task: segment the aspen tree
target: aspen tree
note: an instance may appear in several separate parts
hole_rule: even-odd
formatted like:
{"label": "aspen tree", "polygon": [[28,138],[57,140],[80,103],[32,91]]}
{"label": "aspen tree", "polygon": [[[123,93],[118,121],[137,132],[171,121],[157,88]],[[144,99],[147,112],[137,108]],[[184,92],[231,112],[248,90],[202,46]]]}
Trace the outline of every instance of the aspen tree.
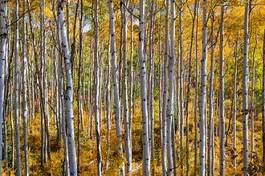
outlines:
{"label": "aspen tree", "polygon": [[69,165],[70,175],[72,176],[76,176],[77,174],[77,170],[76,151],[75,147],[74,130],[74,124],[73,103],[73,81],[72,77],[71,64],[72,64],[70,58],[71,58],[70,53],[69,46],[66,33],[65,22],[63,10],[64,4],[64,0],[60,0],[58,6],[58,16],[61,39],[62,44],[61,45],[63,53],[64,59],[64,63],[66,75],[66,86],[65,103],[65,107],[66,109],[65,114],[67,126],[67,132],[66,130],[67,135],[68,149]]}
{"label": "aspen tree", "polygon": [[183,107],[184,101],[184,68],[183,49],[183,16],[183,1],[181,0],[179,1],[178,14],[178,35],[179,53],[179,67],[178,74],[179,81],[178,79],[179,85],[179,103],[178,107],[180,127],[179,132],[180,130],[180,159],[181,157],[180,162],[181,175],[184,175],[184,160],[183,162],[184,156],[183,150],[184,146],[184,111]]}
{"label": "aspen tree", "polygon": [[[26,79],[27,81],[27,52],[26,33],[26,26],[25,15],[23,15],[22,25],[23,29],[22,34],[22,44],[23,42],[22,49],[22,55],[23,59],[22,68],[22,107],[23,128],[24,142],[24,175],[27,176],[29,175],[28,148],[28,116],[27,97],[27,88],[28,90]],[[23,13],[25,13],[26,9],[26,2],[27,1],[23,0]]]}
{"label": "aspen tree", "polygon": [[14,37],[15,49],[14,53],[15,61],[14,89],[14,100],[15,106],[14,121],[15,135],[15,139],[16,157],[15,161],[16,167],[16,176],[20,176],[21,174],[21,165],[20,146],[20,139],[19,120],[19,40],[18,42],[19,36],[19,26],[18,22],[19,16],[19,1],[17,0],[16,3],[16,11],[15,17],[16,21],[15,26],[15,32]]}
{"label": "aspen tree", "polygon": [[99,76],[100,78],[99,67],[99,58],[100,60],[99,53],[99,23],[98,18],[99,2],[98,0],[94,0],[94,17],[95,23],[94,40],[94,87],[95,107],[95,127],[97,146],[97,158],[98,176],[101,176],[102,174],[102,161],[101,146],[101,142],[100,123],[100,99],[99,95],[100,87]]}
{"label": "aspen tree", "polygon": [[168,145],[167,154],[167,160],[168,166],[167,171],[167,175],[171,176],[173,173],[174,168],[173,170],[172,145],[172,131],[173,119],[172,121],[173,113],[173,109],[174,99],[173,101],[174,95],[174,84],[175,74],[174,70],[175,66],[175,21],[176,17],[175,10],[175,0],[172,0],[171,3],[171,20],[172,22],[170,32],[170,50],[169,65],[168,69],[169,73],[169,93],[167,101],[167,147]]}
{"label": "aspen tree", "polygon": [[[111,43],[111,58],[112,74],[113,84],[114,96],[115,108],[115,118],[116,130],[116,134],[118,139],[119,145],[119,154],[120,158],[123,158],[123,151],[122,138],[121,119],[121,113],[120,100],[119,85],[118,72],[118,68],[116,62],[117,62],[116,49],[116,43],[115,26],[115,22],[114,9],[113,0],[109,0],[109,11],[110,33],[111,39],[110,37]],[[124,175],[125,174],[123,162],[120,169],[120,175]]]}
{"label": "aspen tree", "polygon": [[81,122],[83,118],[82,115],[82,109],[83,109],[82,105],[83,99],[81,87],[82,86],[81,79],[81,75],[83,71],[82,69],[83,59],[82,51],[83,49],[83,37],[82,33],[83,17],[83,0],[80,1],[78,0],[76,7],[77,9],[79,5],[80,2],[80,7],[79,24],[79,49],[78,54],[79,52],[79,58],[78,63],[79,61],[78,72],[78,144],[77,161],[77,172],[79,176],[80,170],[81,159],[80,156],[81,151],[80,140],[80,134],[82,122]]}
{"label": "aspen tree", "polygon": [[167,71],[169,52],[169,16],[170,0],[167,0],[166,3],[166,11],[165,30],[165,40],[164,55],[163,72],[163,76],[162,81],[163,79],[162,87],[163,97],[162,118],[163,136],[162,155],[162,163],[163,175],[165,176],[167,173],[167,147],[168,149],[167,142],[167,121],[166,117],[167,111],[166,112],[167,102]]}
{"label": "aspen tree", "polygon": [[145,0],[140,0],[140,8],[139,29],[139,48],[138,50],[140,67],[141,83],[141,103],[142,117],[143,143],[143,175],[146,176],[150,175],[150,152],[149,147],[150,149],[149,142],[149,133],[148,124],[149,120],[147,102],[147,78],[146,71],[146,59],[144,55],[145,51],[144,45],[145,35]]}
{"label": "aspen tree", "polygon": [[195,0],[194,3],[194,7],[192,19],[191,37],[190,42],[189,54],[188,63],[188,80],[187,91],[186,108],[186,128],[186,150],[187,148],[186,155],[186,176],[189,176],[190,172],[190,168],[189,149],[189,110],[190,94],[191,82],[192,74],[191,76],[192,62],[191,64],[193,49],[194,35],[195,23],[197,12],[197,0]]}
{"label": "aspen tree", "polygon": [[[129,80],[130,84],[129,96],[130,94],[129,108],[129,112],[130,128],[130,136],[132,136],[132,120],[134,115],[133,112],[134,100],[133,102],[134,97],[133,99],[134,92],[133,94],[134,88],[134,58],[133,60],[134,54],[134,40],[133,21],[133,14],[130,14],[130,25],[131,23],[130,30],[130,37],[131,35],[130,44],[130,75]],[[133,11],[133,5],[131,8],[131,11]]]}
{"label": "aspen tree", "polygon": [[[1,36],[0,41],[1,39],[0,52],[0,124],[4,123],[3,122],[4,116],[3,110],[4,112],[4,90],[6,85],[5,84],[5,77],[4,72],[5,74],[5,69],[4,67],[7,61],[6,62],[6,57],[7,51],[6,53],[7,38],[6,19],[6,2],[5,0],[1,0],[0,5],[0,10],[1,28]],[[3,139],[2,132],[2,128],[0,128],[0,152],[0,173],[2,173],[2,161],[3,157],[2,152],[2,143]],[[7,135],[6,133],[5,131],[5,135]],[[5,158],[6,160],[8,159],[6,158]],[[6,130],[6,127],[5,128]]]}
{"label": "aspen tree", "polygon": [[202,43],[202,51],[201,70],[201,84],[200,111],[200,176],[205,176],[206,172],[205,163],[206,142],[205,139],[206,133],[205,135],[206,127],[206,119],[205,114],[206,94],[206,90],[207,70],[207,24],[207,0],[203,0],[203,24]]}
{"label": "aspen tree", "polygon": [[235,43],[234,64],[234,71],[233,82],[234,80],[233,89],[234,89],[233,96],[233,166],[236,170],[237,165],[236,158],[237,154],[236,145],[236,134],[237,136],[236,129],[237,131],[236,125],[237,117],[236,119],[237,113],[237,68],[238,50],[238,36]]}
{"label": "aspen tree", "polygon": [[108,58],[107,64],[108,62],[107,71],[108,75],[107,76],[107,85],[106,98],[106,102],[107,106],[106,111],[107,129],[107,147],[106,166],[106,170],[110,169],[109,168],[110,149],[111,146],[110,141],[111,126],[112,124],[111,120],[111,116],[112,108],[111,110],[112,102],[111,97],[112,99],[111,93],[112,95],[111,86],[111,62],[110,45],[110,38],[111,36],[109,35],[108,52],[107,60]]}
{"label": "aspen tree", "polygon": [[154,12],[155,8],[154,0],[150,0],[152,1],[149,1],[150,7],[150,16],[149,37],[148,35],[149,41],[149,51],[148,58],[150,70],[149,69],[148,84],[148,101],[149,108],[148,106],[149,114],[149,123],[150,127],[149,131],[150,147],[151,163],[153,166],[154,156],[154,127],[155,129],[154,122],[154,79],[154,26],[155,16]]}
{"label": "aspen tree", "polygon": [[249,42],[249,22],[250,4],[250,0],[246,0],[245,5],[244,25],[244,40],[243,59],[244,74],[243,79],[243,163],[244,169],[243,167],[244,172],[244,176],[247,176],[248,174],[248,116],[249,112],[248,101],[248,95],[249,69],[248,62]]}
{"label": "aspen tree", "polygon": [[128,4],[126,0],[121,0],[121,2],[122,8],[121,6],[122,12],[122,25],[123,33],[122,37],[123,37],[122,41],[123,45],[123,58],[124,80],[123,100],[124,116],[125,136],[126,150],[127,170],[127,172],[131,172],[132,168],[132,148],[131,137],[130,130],[131,132],[130,126],[131,128],[129,116],[128,97],[128,73],[127,54],[127,50],[128,52],[127,45],[128,23],[127,20],[127,9],[124,7]]}
{"label": "aspen tree", "polygon": [[220,84],[219,92],[220,96],[219,100],[220,102],[220,141],[220,175],[222,176],[224,175],[225,161],[225,148],[224,144],[225,138],[225,126],[224,99],[224,58],[224,10],[225,6],[223,5],[221,5],[221,12],[220,31],[220,54],[219,58],[220,70],[219,80]]}
{"label": "aspen tree", "polygon": [[255,149],[254,137],[255,115],[255,83],[255,79],[256,59],[255,60],[256,54],[257,42],[257,35],[256,37],[255,44],[253,49],[252,64],[252,72],[251,85],[251,89],[250,106],[250,117],[251,133],[250,148],[251,156],[251,160],[253,160]]}
{"label": "aspen tree", "polygon": [[214,165],[213,167],[214,161],[214,148],[214,131],[213,133],[214,127],[214,104],[214,66],[215,60],[214,51],[215,47],[214,36],[214,22],[215,14],[213,11],[211,14],[211,32],[210,37],[211,43],[210,41],[211,47],[210,55],[211,59],[210,76],[210,81],[209,104],[209,121],[208,140],[208,153],[207,157],[208,161],[208,169],[207,171],[208,175],[213,175],[213,171]]}
{"label": "aspen tree", "polygon": [[196,63],[195,72],[196,81],[195,82],[195,87],[194,108],[194,125],[195,129],[194,140],[194,173],[197,174],[198,156],[197,158],[198,152],[197,148],[198,142],[198,134],[197,130],[198,122],[197,123],[198,115],[198,107],[199,99],[198,101],[199,85],[199,68],[198,43],[198,37],[199,19],[199,2],[198,2],[196,7],[197,11],[196,25],[195,32],[195,59]]}

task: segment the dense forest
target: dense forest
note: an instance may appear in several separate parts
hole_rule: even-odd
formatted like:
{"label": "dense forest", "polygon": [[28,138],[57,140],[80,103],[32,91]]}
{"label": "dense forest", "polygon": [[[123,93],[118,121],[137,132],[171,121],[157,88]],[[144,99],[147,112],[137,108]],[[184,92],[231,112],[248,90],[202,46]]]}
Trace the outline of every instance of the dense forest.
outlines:
{"label": "dense forest", "polygon": [[1,175],[48,176],[107,175],[111,176],[122,175],[161,175],[166,176],[189,175],[211,176],[215,175],[256,176],[265,175],[265,0],[0,0],[0,170]]}

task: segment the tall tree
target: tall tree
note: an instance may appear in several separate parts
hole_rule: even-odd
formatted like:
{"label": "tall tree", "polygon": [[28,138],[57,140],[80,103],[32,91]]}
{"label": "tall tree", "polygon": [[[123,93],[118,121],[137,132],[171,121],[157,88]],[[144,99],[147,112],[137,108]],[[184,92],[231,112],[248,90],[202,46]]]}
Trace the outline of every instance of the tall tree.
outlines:
{"label": "tall tree", "polygon": [[[23,114],[22,112],[23,123],[23,127],[24,143],[24,169],[24,175],[27,176],[29,175],[29,164],[28,159],[29,161],[28,154],[28,116],[27,97],[27,81],[26,83],[27,77],[27,50],[26,31],[26,26],[25,15],[23,15],[22,25],[23,30],[22,31],[22,44],[23,42],[22,49],[22,55],[23,59],[22,68],[22,107]],[[27,12],[26,11],[26,2],[27,1],[23,0],[23,13]]]}
{"label": "tall tree", "polygon": [[[80,138],[81,125],[83,117],[82,112],[83,108],[82,104],[83,104],[82,88],[82,84],[81,81],[83,81],[81,77],[83,71],[82,67],[83,63],[83,35],[82,31],[83,23],[83,0],[79,1],[79,0],[77,2],[76,8],[78,8],[79,5],[78,4],[80,3],[80,7],[79,24],[79,57],[78,79],[78,143],[77,162],[77,171],[79,175],[80,173],[80,169],[81,159],[80,155],[81,151]],[[77,17],[77,13],[76,11],[76,15]],[[77,12],[77,9],[76,10]]]}
{"label": "tall tree", "polygon": [[66,130],[67,136],[68,147],[69,165],[70,175],[72,176],[76,176],[77,174],[77,170],[76,151],[75,147],[74,128],[74,124],[73,103],[73,82],[71,66],[72,64],[70,58],[71,58],[70,54],[69,45],[67,38],[66,32],[65,21],[63,10],[64,4],[64,0],[60,0],[58,6],[58,14],[59,26],[61,41],[61,45],[63,53],[64,59],[64,63],[66,75],[66,85],[65,100],[66,114],[65,112],[66,117],[67,131]]}
{"label": "tall tree", "polygon": [[150,6],[150,15],[149,34],[148,38],[149,42],[149,50],[148,61],[149,67],[148,86],[148,99],[149,121],[150,129],[149,131],[150,147],[151,163],[153,167],[154,155],[154,111],[154,26],[155,18],[154,9],[155,7],[154,0],[150,0],[149,2]]}
{"label": "tall tree", "polygon": [[167,160],[168,166],[167,171],[167,175],[172,175],[174,168],[173,170],[172,145],[172,126],[175,125],[171,122],[173,122],[172,116],[173,118],[174,92],[174,84],[175,74],[174,70],[175,62],[175,21],[176,17],[175,10],[175,0],[172,0],[171,3],[171,18],[172,24],[170,32],[170,38],[171,40],[170,45],[171,43],[170,47],[169,68],[168,66],[169,72],[169,94],[167,100],[167,143],[168,147],[167,154]]}
{"label": "tall tree", "polygon": [[15,73],[14,92],[14,96],[15,110],[14,117],[15,133],[15,137],[16,155],[16,161],[15,159],[16,167],[16,176],[20,176],[21,174],[21,165],[20,146],[20,139],[19,120],[19,21],[18,23],[19,15],[19,1],[17,0],[16,3],[16,11],[15,18],[16,22],[15,27],[14,41],[15,47]]}
{"label": "tall tree", "polygon": [[250,4],[250,0],[246,0],[245,5],[244,25],[244,41],[243,60],[244,73],[243,82],[243,162],[244,176],[247,176],[248,174],[248,116],[249,112],[248,105],[248,95],[249,69],[248,62],[249,42],[249,22]]}
{"label": "tall tree", "polygon": [[[110,29],[110,33],[111,49],[110,54],[111,52],[111,56],[112,76],[113,84],[114,96],[114,100],[116,108],[115,111],[115,112],[116,134],[118,139],[119,144],[119,155],[121,159],[123,156],[122,134],[121,121],[121,115],[120,98],[119,87],[118,68],[116,62],[117,62],[116,49],[116,43],[115,26],[115,22],[114,9],[113,0],[109,0],[109,18],[110,26],[109,24]],[[120,169],[120,175],[125,175],[124,168],[123,162]]]}
{"label": "tall tree", "polygon": [[205,116],[206,110],[206,90],[207,70],[207,23],[207,0],[203,0],[203,24],[202,43],[202,50],[201,69],[201,83],[200,112],[200,159],[200,176],[204,176],[206,173],[205,161],[206,145],[206,137],[205,139],[206,133],[206,114]]}
{"label": "tall tree", "polygon": [[145,50],[144,46],[145,34],[145,0],[141,0],[140,3],[140,8],[139,29],[139,48],[138,50],[140,67],[141,83],[141,103],[142,117],[143,143],[143,175],[145,176],[150,175],[150,159],[149,140],[149,133],[148,124],[149,120],[147,102],[147,90],[146,61],[145,54],[144,56]]}
{"label": "tall tree", "polygon": [[124,79],[124,83],[123,98],[124,118],[125,133],[126,149],[127,170],[127,172],[131,172],[132,168],[132,142],[131,135],[130,130],[131,132],[130,126],[131,128],[130,122],[131,122],[129,118],[128,95],[128,77],[127,50],[127,36],[128,32],[127,11],[126,6],[127,8],[128,3],[129,2],[125,0],[121,0],[122,8],[122,21],[123,37],[122,41],[123,45],[123,59]]}
{"label": "tall tree", "polygon": [[167,139],[167,121],[166,117],[167,113],[166,109],[167,107],[167,73],[168,73],[167,69],[169,53],[169,18],[170,4],[170,0],[167,0],[166,3],[166,11],[165,30],[165,38],[164,55],[163,72],[163,76],[162,81],[163,79],[162,88],[163,95],[162,106],[162,122],[163,134],[162,138],[163,142],[162,147],[162,163],[163,175],[165,176],[167,173],[167,146],[168,148]]}
{"label": "tall tree", "polygon": [[180,167],[182,176],[184,174],[184,155],[183,151],[184,147],[184,109],[183,107],[184,103],[184,68],[183,49],[183,5],[183,1],[181,0],[179,1],[178,12],[178,36],[179,45],[178,47],[179,51],[178,64],[179,65],[178,70],[178,75],[179,89],[176,91],[179,91],[179,99],[178,110],[179,114],[178,116],[180,124],[179,123],[180,127],[179,131],[180,133],[180,158],[183,158],[183,159],[180,160]]}
{"label": "tall tree", "polygon": [[[4,116],[4,97],[5,81],[5,77],[4,72],[5,74],[5,67],[6,57],[7,51],[6,53],[7,38],[6,19],[6,4],[7,2],[3,0],[3,1],[0,2],[0,11],[1,29],[1,36],[0,41],[1,42],[0,49],[0,124],[4,123],[3,122]],[[0,173],[2,173],[2,161],[3,157],[2,152],[2,143],[3,139],[2,132],[2,126],[0,129],[0,151]],[[5,134],[7,135],[6,132]],[[5,159],[7,159],[6,157]]]}
{"label": "tall tree", "polygon": [[94,0],[94,18],[95,24],[94,22],[95,27],[94,36],[94,78],[94,88],[95,106],[95,127],[97,146],[97,160],[98,174],[99,176],[102,175],[102,163],[101,146],[101,142],[100,123],[100,103],[99,98],[100,100],[99,93],[100,87],[99,76],[100,78],[99,69],[99,25],[99,19],[98,15],[99,7],[99,2],[98,0]]}
{"label": "tall tree", "polygon": [[214,161],[214,115],[213,117],[214,113],[214,66],[215,60],[214,51],[215,47],[214,36],[214,22],[215,14],[213,11],[211,14],[211,26],[210,41],[211,39],[210,46],[211,44],[210,53],[211,62],[210,73],[210,78],[209,83],[210,81],[209,103],[209,112],[208,139],[208,154],[207,152],[208,167],[207,174],[209,175],[213,175],[213,171],[214,165],[213,167]]}
{"label": "tall tree", "polygon": [[[131,35],[130,44],[130,76],[129,80],[130,84],[130,89],[129,93],[130,97],[129,106],[129,112],[130,128],[130,136],[132,136],[132,121],[134,114],[133,115],[134,99],[134,58],[133,60],[134,54],[134,39],[133,22],[133,14],[130,14],[130,25],[131,23],[130,32],[130,37]],[[131,11],[133,11],[133,7],[131,4]]]}
{"label": "tall tree", "polygon": [[196,7],[197,11],[196,25],[195,32],[195,62],[196,60],[195,66],[196,64],[195,71],[195,75],[196,79],[195,83],[195,87],[194,108],[194,124],[195,128],[194,141],[194,172],[196,175],[197,171],[198,159],[197,155],[198,155],[197,149],[198,141],[198,134],[197,130],[198,122],[198,107],[199,99],[198,101],[199,87],[199,64],[198,41],[198,35],[199,29],[198,31],[199,25],[199,11],[198,7],[199,5],[199,1]]}
{"label": "tall tree", "polygon": [[250,106],[250,114],[251,136],[250,148],[251,156],[251,160],[253,160],[255,153],[254,155],[255,150],[254,135],[255,131],[254,126],[255,128],[255,81],[256,63],[256,51],[258,39],[257,41],[257,36],[256,35],[255,44],[253,49],[252,64],[252,72],[251,85],[251,89]]}
{"label": "tall tree", "polygon": [[237,127],[236,129],[237,111],[237,68],[238,46],[238,36],[235,43],[235,50],[234,54],[235,62],[234,76],[233,81],[234,79],[233,90],[234,88],[233,97],[233,166],[236,170],[237,165],[236,160],[237,153],[236,148],[236,138],[237,132],[236,134]]}
{"label": "tall tree", "polygon": [[194,35],[195,23],[197,12],[197,0],[195,0],[194,3],[194,8],[193,12],[192,21],[191,35],[189,52],[188,65],[188,81],[187,90],[186,107],[185,113],[186,119],[186,150],[187,148],[186,157],[186,175],[189,176],[190,172],[190,167],[189,142],[189,111],[190,93],[191,86],[192,70],[192,57],[193,49]]}
{"label": "tall tree", "polygon": [[220,96],[219,98],[220,104],[219,102],[220,110],[220,175],[222,176],[224,175],[225,159],[225,148],[224,143],[225,139],[225,123],[224,104],[224,69],[223,71],[224,63],[224,10],[225,6],[223,5],[221,5],[221,12],[220,31],[220,59],[219,57],[220,71],[219,79],[220,85],[219,92]]}

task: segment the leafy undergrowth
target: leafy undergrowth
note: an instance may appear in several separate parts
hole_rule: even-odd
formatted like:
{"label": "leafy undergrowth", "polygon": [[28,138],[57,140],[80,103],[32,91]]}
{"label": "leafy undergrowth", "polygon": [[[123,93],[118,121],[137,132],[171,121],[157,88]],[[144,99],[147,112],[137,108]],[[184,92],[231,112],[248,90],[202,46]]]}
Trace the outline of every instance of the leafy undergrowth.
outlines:
{"label": "leafy undergrowth", "polygon": [[[56,139],[56,132],[53,115],[51,113],[49,126],[50,132],[51,157],[42,168],[40,158],[41,145],[40,130],[40,116],[38,113],[35,118],[31,119],[29,126],[29,157],[30,175],[37,176],[61,176],[63,172],[64,152],[62,142],[58,143]],[[103,174],[111,176],[119,174],[119,167],[125,159],[119,158],[118,151],[118,142],[116,136],[115,130],[114,113],[112,117],[112,126],[110,136],[110,149],[108,153],[107,135],[105,114],[104,111],[102,115],[101,140],[102,144]],[[93,133],[92,138],[88,132],[88,113],[84,111],[84,126],[80,136],[80,175],[97,175],[97,159],[96,140]],[[237,122],[237,148],[236,146],[237,156],[233,154],[235,149],[233,149],[232,144],[231,131],[228,131],[228,135],[226,143],[226,156],[225,171],[227,175],[242,175],[242,167],[243,163],[242,152],[243,145],[242,144],[242,123],[238,120]],[[141,112],[139,106],[136,106],[133,122],[132,140],[133,146],[133,170],[131,175],[142,175],[142,146],[141,133],[142,135]],[[253,158],[250,163],[250,171],[251,175],[262,175],[262,160],[261,156],[262,150],[262,132],[261,115],[256,117],[255,128],[255,153],[253,153]],[[153,175],[161,175],[162,168],[161,163],[161,151],[159,121],[159,114],[155,109],[155,142],[154,160],[152,163],[152,171]],[[191,114],[191,120],[189,138],[189,149],[190,157],[189,162],[190,174],[194,173],[194,133],[193,118]],[[178,158],[181,156],[184,158],[179,160],[184,164],[184,174],[186,170],[185,163],[186,154],[185,139],[184,139],[182,155],[180,154],[179,138],[177,133],[176,141]],[[215,159],[214,163],[215,167],[215,173],[218,173],[219,165],[219,139],[216,135],[215,140]],[[23,141],[22,126],[21,129],[21,146],[22,168],[22,174],[24,169],[23,156]],[[4,168],[3,175],[14,175],[14,170]],[[236,170],[232,166],[232,161],[234,157],[236,157],[238,166]],[[177,162],[177,175],[181,175],[181,162]],[[106,161],[108,157],[108,168],[106,168]],[[155,108],[158,109],[158,104],[155,102]],[[226,126],[229,126],[229,120],[226,121]],[[198,156],[199,154],[199,144],[198,146]],[[242,117],[238,115],[238,119]],[[77,128],[75,128],[75,132],[77,132]]]}

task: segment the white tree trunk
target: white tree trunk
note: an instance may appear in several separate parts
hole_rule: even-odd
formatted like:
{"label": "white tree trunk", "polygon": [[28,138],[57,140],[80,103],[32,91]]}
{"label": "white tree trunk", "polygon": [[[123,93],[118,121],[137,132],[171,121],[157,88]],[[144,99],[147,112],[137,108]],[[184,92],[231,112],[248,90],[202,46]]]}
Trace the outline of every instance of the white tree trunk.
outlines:
{"label": "white tree trunk", "polygon": [[251,138],[250,147],[251,159],[252,161],[255,154],[255,143],[254,139],[255,123],[255,71],[256,73],[255,69],[256,65],[255,64],[255,56],[257,45],[257,35],[256,38],[255,44],[253,49],[252,68],[252,74],[251,85],[251,89],[250,108],[250,116],[251,122],[250,120],[251,130]]}
{"label": "white tree trunk", "polygon": [[[5,80],[4,82],[5,77],[4,72],[5,68],[4,68],[6,60],[6,51],[7,39],[6,20],[6,3],[8,3],[4,0],[1,0],[0,5],[0,11],[1,29],[1,36],[0,41],[1,39],[0,52],[0,173],[2,173],[2,158],[3,160],[2,151],[2,143],[3,139],[2,134],[2,126],[3,120],[4,100],[4,94],[5,84],[4,86]],[[6,157],[5,159],[7,159]]]}
{"label": "white tree trunk", "polygon": [[143,143],[143,175],[146,176],[150,175],[150,164],[149,135],[149,131],[148,127],[149,127],[148,123],[149,121],[147,102],[147,85],[146,64],[146,59],[144,55],[145,51],[144,47],[145,33],[145,0],[141,0],[140,3],[140,8],[139,29],[139,48],[138,52],[139,56],[141,84],[141,103],[142,117]]}
{"label": "white tree trunk", "polygon": [[124,120],[125,132],[126,152],[127,168],[127,172],[131,172],[132,168],[132,145],[130,131],[131,131],[130,126],[131,128],[129,116],[128,99],[128,74],[127,55],[127,15],[125,5],[127,6],[127,4],[125,0],[122,0],[122,12],[123,38],[123,52],[124,80],[124,93],[123,91],[124,96],[123,99],[124,99],[123,103],[124,113]]}
{"label": "white tree trunk", "polygon": [[167,160],[168,166],[167,171],[167,175],[172,175],[174,170],[173,166],[172,147],[172,125],[173,119],[174,110],[173,112],[174,106],[174,91],[175,67],[175,21],[176,17],[175,10],[175,0],[172,0],[171,3],[171,13],[172,13],[171,17],[172,25],[171,23],[170,38],[170,48],[169,67],[169,93],[167,101],[167,143],[168,147],[167,154]]}
{"label": "white tree trunk", "polygon": [[[113,0],[109,0],[109,20],[110,24],[111,48],[111,59],[112,71],[112,75],[114,94],[114,99],[116,108],[115,115],[116,130],[116,134],[118,138],[119,144],[119,154],[122,159],[123,156],[122,135],[121,122],[121,111],[120,104],[119,87],[118,68],[116,63],[117,59],[116,52],[116,44],[115,25],[115,20],[114,11]],[[120,175],[124,175],[124,165],[122,164],[120,171]]]}
{"label": "white tree trunk", "polygon": [[102,174],[102,163],[101,146],[101,142],[100,121],[100,117],[101,119],[100,112],[100,79],[101,75],[99,71],[100,70],[99,65],[99,42],[98,35],[99,37],[98,16],[99,2],[98,0],[94,0],[94,16],[95,24],[94,43],[94,87],[95,95],[94,93],[95,103],[95,127],[97,146],[97,160],[98,176],[101,176]]}
{"label": "white tree trunk", "polygon": [[214,17],[215,15],[213,11],[211,14],[211,37],[210,35],[211,43],[211,62],[210,79],[209,102],[209,127],[208,134],[208,157],[207,155],[208,163],[208,172],[207,170],[208,175],[213,175],[213,158],[214,154],[213,150],[214,144],[214,137],[213,133],[214,127],[214,88],[214,62],[215,64],[214,51],[215,46],[214,37]]}
{"label": "white tree trunk", "polygon": [[[22,41],[23,42],[22,49],[23,60],[22,69],[23,73],[22,74],[22,112],[23,123],[24,147],[24,175],[27,176],[29,175],[29,171],[28,152],[28,116],[27,97],[27,54],[26,27],[25,15],[24,14],[22,23],[23,23],[23,28]],[[26,2],[27,1],[23,0],[23,11],[25,14],[26,8]]]}
{"label": "white tree trunk", "polygon": [[65,25],[64,13],[63,12],[64,0],[60,0],[58,6],[58,14],[59,26],[61,38],[62,45],[61,45],[64,57],[65,68],[66,76],[66,95],[65,93],[66,112],[67,134],[68,150],[70,176],[76,176],[77,174],[76,150],[75,147],[74,128],[74,124],[73,103],[73,84],[71,67],[70,52],[67,37]]}
{"label": "white tree trunk", "polygon": [[182,24],[183,8],[183,4],[182,0],[180,2],[179,0],[178,17],[178,28],[179,36],[178,34],[179,50],[179,65],[178,74],[179,80],[178,78],[179,86],[179,90],[178,88],[179,94],[179,101],[178,108],[179,116],[178,114],[179,119],[179,123],[180,147],[179,145],[180,151],[180,158],[183,158],[183,159],[180,159],[180,165],[181,175],[184,175],[184,156],[183,148],[184,138],[184,116],[183,112],[184,94],[184,68],[183,61],[184,63],[183,54],[183,28]]}
{"label": "white tree trunk", "polygon": [[168,146],[167,141],[167,128],[168,126],[166,117],[167,113],[166,109],[167,107],[167,77],[168,69],[167,71],[169,52],[169,12],[170,0],[167,0],[166,3],[166,12],[165,31],[165,39],[164,58],[163,68],[162,89],[163,96],[162,113],[162,122],[163,134],[162,141],[163,139],[162,150],[162,164],[163,176],[167,175],[167,150]]}
{"label": "white tree trunk", "polygon": [[250,0],[246,0],[245,7],[244,26],[244,42],[243,61],[244,68],[243,87],[243,164],[244,176],[247,176],[248,174],[248,116],[249,112],[248,101],[248,95],[249,69],[248,62],[249,42],[249,26]]}
{"label": "white tree trunk", "polygon": [[206,154],[205,156],[206,150],[206,143],[205,138],[206,134],[206,117],[205,113],[206,105],[206,91],[207,71],[207,0],[203,0],[203,26],[202,43],[202,47],[201,74],[201,89],[200,108],[200,176],[205,176],[206,172],[205,174],[205,160]]}

